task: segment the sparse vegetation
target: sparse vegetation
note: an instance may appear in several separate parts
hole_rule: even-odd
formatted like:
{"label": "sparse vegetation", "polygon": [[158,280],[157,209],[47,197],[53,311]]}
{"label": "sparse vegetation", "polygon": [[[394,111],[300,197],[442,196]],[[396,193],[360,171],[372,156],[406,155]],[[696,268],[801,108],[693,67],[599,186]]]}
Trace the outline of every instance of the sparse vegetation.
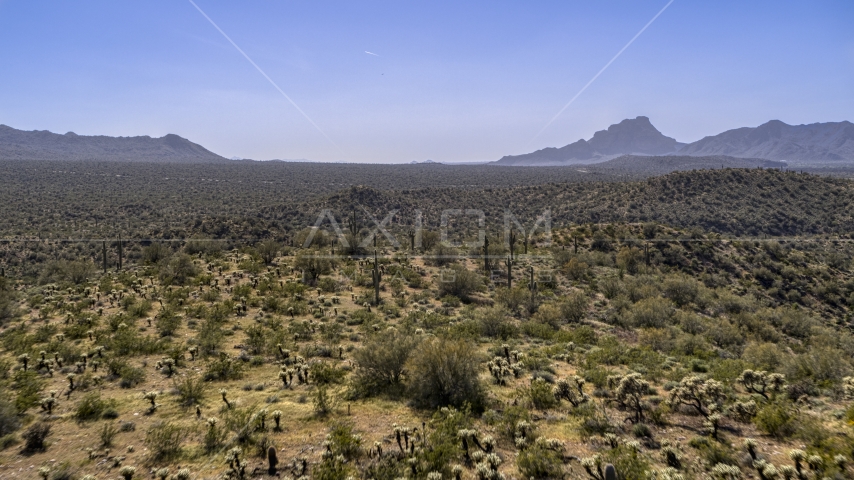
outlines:
{"label": "sparse vegetation", "polygon": [[[394,176],[335,192],[301,185],[279,199],[274,188],[248,193],[232,185],[221,187],[236,198],[226,206],[208,197],[204,206],[193,197],[163,209],[169,191],[150,190],[145,204],[133,188],[115,192],[107,181],[104,198],[114,198],[115,217],[83,196],[68,198],[72,209],[126,220],[123,267],[117,269],[118,242],[72,245],[50,241],[0,245],[4,268],[0,281],[0,383],[7,394],[0,402],[0,461],[24,451],[36,468],[56,458],[47,475],[60,475],[60,463],[74,466],[67,475],[138,478],[150,471],[179,479],[177,466],[212,465],[216,475],[249,476],[254,469],[296,478],[605,478],[610,463],[617,478],[776,478],[851,476],[851,400],[854,396],[850,310],[854,304],[849,220],[836,214],[851,194],[848,182],[783,172],[730,170],[682,173],[632,182],[519,185],[483,170],[483,178],[509,187],[396,189]],[[552,244],[536,232],[515,238],[509,281],[503,257],[511,252],[488,221],[488,247],[444,246],[434,222],[450,194],[477,207],[519,203],[532,213],[547,201],[553,208]],[[378,233],[376,267],[371,248],[357,247],[372,229],[359,209],[352,221],[354,198],[369,210],[394,205],[404,214],[417,205],[427,218],[420,252],[407,224],[388,227],[404,241],[397,248]],[[347,232],[348,249],[324,226],[304,249],[314,217],[296,213],[305,199],[322,197]],[[143,244],[126,238],[153,238],[158,215],[171,224],[168,236],[194,238],[185,242]],[[731,239],[727,234],[811,234],[795,239]],[[21,212],[11,212],[0,224],[8,232],[21,231]],[[68,234],[72,226],[50,221],[52,235]],[[501,254],[486,272],[482,252]],[[475,237],[461,225],[451,241]],[[31,188],[57,192],[56,179]],[[215,218],[198,213],[218,205],[222,208]],[[37,223],[44,213],[21,205]],[[110,266],[105,273],[101,263],[105,246]],[[701,196],[705,209],[690,207]]]}

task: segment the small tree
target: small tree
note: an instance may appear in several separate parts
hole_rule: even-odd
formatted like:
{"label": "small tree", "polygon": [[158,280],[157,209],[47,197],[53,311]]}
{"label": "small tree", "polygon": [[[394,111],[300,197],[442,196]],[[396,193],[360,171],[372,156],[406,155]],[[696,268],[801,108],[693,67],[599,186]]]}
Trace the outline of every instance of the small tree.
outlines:
{"label": "small tree", "polygon": [[261,258],[266,265],[270,265],[276,257],[281,249],[281,245],[277,242],[271,239],[269,239],[260,243],[256,248]]}
{"label": "small tree", "polygon": [[692,376],[683,379],[678,386],[671,391],[670,400],[671,406],[682,405],[686,405],[695,409],[698,413],[707,418],[722,405],[725,398],[723,385],[719,382],[714,380],[708,380],[698,376]]}
{"label": "small tree", "polygon": [[649,382],[645,381],[640,373],[631,373],[621,377],[609,377],[608,382],[611,387],[614,388],[614,399],[621,408],[631,411],[634,415],[628,419],[635,423],[642,422],[644,418],[643,413],[648,407],[643,401],[643,397],[649,394],[651,390]]}
{"label": "small tree", "polygon": [[785,375],[774,373],[769,374],[767,371],[756,371],[747,369],[739,376],[736,381],[744,386],[745,390],[749,392],[761,395],[765,400],[769,399],[769,393],[774,394],[781,392],[785,386]]}
{"label": "small tree", "polygon": [[571,403],[573,407],[577,407],[589,400],[589,396],[583,392],[583,387],[585,383],[584,379],[576,375],[574,375],[564,380],[559,380],[556,385],[554,395],[560,400],[565,400]]}
{"label": "small tree", "polygon": [[468,403],[475,409],[483,408],[484,399],[484,391],[478,377],[479,360],[472,346],[465,341],[440,338],[433,338],[422,342],[415,350],[407,365],[409,373],[408,380],[408,388],[415,405],[433,408],[444,406],[460,407]]}

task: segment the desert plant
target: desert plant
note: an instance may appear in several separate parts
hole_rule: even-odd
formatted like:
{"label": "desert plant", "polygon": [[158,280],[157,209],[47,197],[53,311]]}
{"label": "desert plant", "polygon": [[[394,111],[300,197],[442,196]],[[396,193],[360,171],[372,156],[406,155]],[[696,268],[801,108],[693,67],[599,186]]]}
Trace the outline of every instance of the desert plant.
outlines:
{"label": "desert plant", "polygon": [[651,385],[638,373],[631,373],[623,376],[609,377],[608,382],[613,389],[613,398],[620,408],[628,410],[634,415],[628,419],[634,423],[642,422],[644,419],[644,411],[648,410],[648,405],[643,401],[643,397],[651,393]]}
{"label": "desert plant", "polygon": [[204,399],[206,391],[206,385],[201,377],[193,375],[189,375],[179,380],[173,381],[174,390],[178,396],[179,404],[185,407],[200,404]]}
{"label": "desert plant", "polygon": [[467,403],[476,409],[482,408],[484,403],[484,392],[479,380],[477,368],[479,360],[470,345],[464,341],[439,338],[424,340],[414,351],[407,364],[408,372],[408,388],[409,394],[415,404],[422,407],[461,406]]}
{"label": "desert plant", "polygon": [[168,422],[158,422],[148,429],[146,433],[145,442],[154,460],[158,461],[174,459],[180,454],[182,444],[184,441],[186,433],[185,429],[175,424]]}
{"label": "desert plant", "polygon": [[698,413],[706,417],[710,415],[717,409],[721,407],[725,398],[724,390],[722,384],[714,380],[704,379],[698,376],[691,376],[683,379],[676,388],[671,391],[670,398],[670,404],[674,406],[679,405],[685,405],[691,407]]}
{"label": "desert plant", "polygon": [[355,351],[353,355],[357,367],[352,384],[354,395],[374,395],[380,393],[396,394],[401,392],[406,371],[406,363],[419,341],[417,337],[400,333],[396,331],[384,331],[371,336],[365,343],[363,347]]}
{"label": "desert plant", "polygon": [[31,452],[43,451],[46,449],[46,445],[45,441],[51,430],[51,425],[44,422],[37,422],[32,425],[21,435],[24,440],[24,451]]}
{"label": "desert plant", "polygon": [[756,371],[747,369],[735,380],[743,386],[748,392],[760,395],[767,400],[770,394],[775,394],[781,392],[785,386],[785,376],[781,374],[771,373],[763,371]]}
{"label": "desert plant", "polygon": [[112,422],[104,423],[99,431],[99,435],[101,442],[101,446],[107,448],[111,447],[114,439],[118,432],[118,430]]}

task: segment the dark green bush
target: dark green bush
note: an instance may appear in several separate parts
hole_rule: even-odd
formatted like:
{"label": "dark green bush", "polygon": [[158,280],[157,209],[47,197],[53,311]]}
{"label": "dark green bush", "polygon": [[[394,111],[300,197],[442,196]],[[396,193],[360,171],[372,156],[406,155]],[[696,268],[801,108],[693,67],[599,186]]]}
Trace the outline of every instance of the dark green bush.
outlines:
{"label": "dark green bush", "polygon": [[414,348],[418,345],[419,339],[412,335],[403,334],[394,330],[380,332],[369,337],[362,348],[355,351],[353,355],[357,367],[352,382],[352,392],[357,396],[367,396],[383,393],[395,395],[402,392],[406,370],[406,364]]}
{"label": "dark green bush", "polygon": [[562,453],[555,449],[550,447],[544,442],[534,442],[533,445],[519,452],[516,458],[516,464],[520,471],[526,479],[556,479],[563,478],[565,474],[563,468],[563,457]]}
{"label": "dark green bush", "polygon": [[169,422],[158,422],[147,430],[145,440],[145,444],[151,453],[153,460],[158,461],[163,461],[175,459],[180,455],[182,445],[188,432],[184,428]]}
{"label": "dark green bush", "polygon": [[759,429],[770,435],[781,439],[792,436],[797,431],[797,415],[789,404],[781,402],[768,403],[758,410],[757,414],[754,418],[754,422]]}
{"label": "dark green bush", "polygon": [[78,402],[74,410],[74,418],[78,421],[90,421],[100,419],[107,410],[115,407],[115,402],[110,400],[103,400],[98,392],[91,392],[84,395]]}
{"label": "dark green bush", "polygon": [[480,360],[471,345],[464,341],[439,338],[433,338],[424,341],[414,350],[407,364],[408,392],[414,404],[419,407],[434,408],[445,406],[461,407],[467,404],[477,411],[483,410],[485,402],[485,392],[478,377]]}

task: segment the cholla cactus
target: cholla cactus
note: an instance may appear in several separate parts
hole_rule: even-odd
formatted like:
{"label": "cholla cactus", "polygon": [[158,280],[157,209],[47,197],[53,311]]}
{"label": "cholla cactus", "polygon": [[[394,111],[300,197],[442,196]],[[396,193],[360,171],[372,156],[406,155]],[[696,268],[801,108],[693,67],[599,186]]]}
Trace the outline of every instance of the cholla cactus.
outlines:
{"label": "cholla cactus", "polygon": [[166,480],[169,474],[169,469],[167,468],[160,468],[162,469],[158,469],[155,473],[155,476],[161,480]]}
{"label": "cholla cactus", "polygon": [[712,469],[712,475],[715,479],[722,480],[738,480],[742,479],[742,472],[738,467],[730,465],[722,464],[716,464]]}
{"label": "cholla cactus", "polygon": [[555,394],[556,398],[566,400],[576,407],[589,400],[589,396],[583,392],[583,387],[585,383],[584,379],[576,375],[573,375],[564,380],[559,380],[556,385],[555,390]]}
{"label": "cholla cactus", "polygon": [[744,440],[743,444],[745,448],[751,457],[752,460],[755,461],[757,460],[757,442],[752,438],[748,438]]}
{"label": "cholla cactus", "polygon": [[163,370],[166,375],[171,377],[174,373],[174,369],[176,365],[175,359],[171,358],[165,358],[163,361]]}
{"label": "cholla cactus", "polygon": [[669,402],[672,406],[685,405],[693,408],[699,413],[707,418],[717,410],[720,405],[722,405],[725,398],[725,392],[722,384],[716,380],[704,379],[698,376],[692,376],[683,379],[678,386],[671,391]]}
{"label": "cholla cactus", "polygon": [[28,370],[28,366],[30,358],[28,354],[25,353],[18,356],[18,360],[22,365],[23,370],[26,371]]}
{"label": "cholla cactus", "polygon": [[758,411],[758,406],[754,400],[750,400],[745,402],[739,401],[735,402],[730,408],[730,416],[736,420],[747,424],[753,417],[755,417]]}
{"label": "cholla cactus", "polygon": [[595,455],[591,457],[585,457],[580,460],[580,463],[590,477],[597,480],[601,480],[604,478],[603,467],[603,461],[599,455]]}
{"label": "cholla cactus", "polygon": [[124,479],[125,480],[132,480],[133,477],[136,471],[136,468],[132,466],[124,466],[120,469],[119,473]]}
{"label": "cholla cactus", "polygon": [[536,444],[544,448],[558,452],[562,452],[564,449],[564,445],[562,441],[554,438],[549,438],[541,437],[536,439]]}
{"label": "cholla cactus", "polygon": [[149,412],[154,412],[157,408],[159,406],[156,402],[156,399],[158,395],[159,394],[155,391],[150,391],[146,393],[145,393],[143,398],[151,403],[151,405],[149,409]]}
{"label": "cholla cactus", "polygon": [[442,480],[442,476],[441,472],[437,472],[433,471],[435,472],[429,472],[427,475],[427,480]]}
{"label": "cholla cactus", "polygon": [[461,480],[462,478],[463,468],[461,465],[455,464],[452,468],[452,473],[454,476],[454,480]]}
{"label": "cholla cactus", "polygon": [[49,476],[51,471],[50,467],[46,466],[39,467],[38,474],[42,479],[47,480]]}
{"label": "cholla cactus", "polygon": [[513,370],[508,360],[503,357],[495,357],[493,360],[487,363],[487,367],[497,384],[502,386],[506,385],[507,379],[513,375]]}
{"label": "cholla cactus", "polygon": [[493,453],[484,454],[483,460],[479,462],[475,466],[475,471],[479,480],[504,480],[504,475],[497,471],[502,462],[499,456]]}
{"label": "cholla cactus", "polygon": [[779,471],[774,465],[769,463],[765,463],[760,470],[758,467],[759,472],[762,479],[769,480],[776,479],[779,475]]}
{"label": "cholla cactus", "polygon": [[664,440],[662,443],[661,453],[664,458],[665,463],[672,468],[678,469],[682,467],[682,453],[678,444],[672,444],[668,441]]}
{"label": "cholla cactus", "polygon": [[799,477],[803,475],[802,468],[803,468],[802,464],[806,459],[806,454],[803,450],[797,449],[793,449],[788,454],[789,458],[795,463],[795,468]]}
{"label": "cholla cactus", "polygon": [[289,378],[292,377],[292,372],[289,376],[288,370],[283,368],[283,369],[279,371],[277,375],[279,379],[283,382],[283,387],[288,387],[289,383]]}
{"label": "cholla cactus", "polygon": [[718,437],[718,432],[720,424],[722,418],[720,414],[715,413],[708,416],[706,420],[703,422],[703,426],[707,434],[716,440]]}
{"label": "cholla cactus", "polygon": [[608,382],[614,390],[614,399],[620,407],[631,411],[635,414],[629,420],[635,423],[643,421],[643,412],[647,408],[642,398],[649,393],[651,389],[649,382],[645,381],[640,373],[631,373],[624,376],[613,376],[608,378]]}
{"label": "cholla cactus", "polygon": [[50,415],[56,403],[56,399],[52,396],[41,399],[40,404],[42,408],[46,413]]}
{"label": "cholla cactus", "polygon": [[229,409],[232,408],[232,404],[230,402],[227,398],[227,390],[223,388],[223,389],[218,390],[221,395],[223,401]]}
{"label": "cholla cactus", "polygon": [[854,399],[854,377],[844,377],[842,381],[843,383],[842,385],[845,398],[849,400]]}
{"label": "cholla cactus", "polygon": [[266,430],[266,419],[268,415],[268,410],[265,408],[258,411],[256,415],[256,420],[258,424],[258,428],[263,431]]}
{"label": "cholla cactus", "polygon": [[275,410],[270,414],[273,419],[275,423],[275,427],[274,427],[276,431],[280,431],[281,429],[280,423],[283,413],[279,410]]}
{"label": "cholla cactus", "polygon": [[760,395],[767,400],[769,397],[769,393],[779,393],[785,386],[785,375],[774,373],[769,374],[767,371],[756,371],[747,369],[735,380],[739,383],[743,385],[746,391]]}
{"label": "cholla cactus", "polygon": [[678,472],[675,468],[669,467],[663,470],[653,470],[647,473],[649,480],[684,480],[684,476]]}
{"label": "cholla cactus", "polygon": [[173,476],[174,480],[189,480],[190,478],[191,473],[189,469],[188,468],[184,468],[180,470]]}
{"label": "cholla cactus", "polygon": [[813,472],[817,472],[823,469],[824,465],[824,461],[822,457],[818,455],[811,455],[807,457],[807,462],[810,468]]}
{"label": "cholla cactus", "polygon": [[785,465],[778,468],[778,472],[784,480],[792,480],[797,478],[797,472],[793,466]]}

